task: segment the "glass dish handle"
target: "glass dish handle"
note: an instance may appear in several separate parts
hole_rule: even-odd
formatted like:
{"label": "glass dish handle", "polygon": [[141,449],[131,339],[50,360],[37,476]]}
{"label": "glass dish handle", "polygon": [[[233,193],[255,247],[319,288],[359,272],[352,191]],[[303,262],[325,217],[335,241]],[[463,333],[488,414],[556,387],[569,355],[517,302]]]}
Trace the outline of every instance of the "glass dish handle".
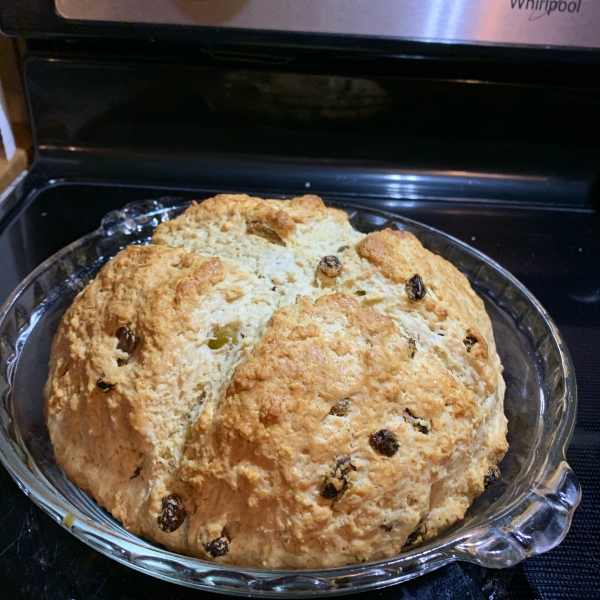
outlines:
{"label": "glass dish handle", "polygon": [[449,557],[478,564],[488,568],[503,568],[513,566],[527,557],[549,551],[562,542],[570,527],[573,514],[581,498],[581,487],[573,471],[562,455],[552,466],[548,468],[544,477],[528,496],[507,512],[502,520],[504,525],[482,527],[473,531],[446,550],[445,554]]}
{"label": "glass dish handle", "polygon": [[181,212],[187,207],[183,199],[176,197],[163,197],[156,200],[150,200],[136,201],[129,203],[121,209],[114,210],[105,215],[101,222],[99,231],[102,235],[111,236],[118,234],[129,234],[142,232],[146,228],[152,228],[163,222],[172,218]]}

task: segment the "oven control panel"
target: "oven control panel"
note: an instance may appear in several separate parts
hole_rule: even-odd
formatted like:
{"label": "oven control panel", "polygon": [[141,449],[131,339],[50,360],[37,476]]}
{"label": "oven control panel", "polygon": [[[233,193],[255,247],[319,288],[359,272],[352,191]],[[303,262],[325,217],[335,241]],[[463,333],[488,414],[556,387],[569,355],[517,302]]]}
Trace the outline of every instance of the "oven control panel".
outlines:
{"label": "oven control panel", "polygon": [[594,0],[126,0],[55,0],[57,13],[64,19],[86,21],[148,23],[239,28],[278,31],[370,36],[419,40],[500,45],[600,48],[600,1]]}

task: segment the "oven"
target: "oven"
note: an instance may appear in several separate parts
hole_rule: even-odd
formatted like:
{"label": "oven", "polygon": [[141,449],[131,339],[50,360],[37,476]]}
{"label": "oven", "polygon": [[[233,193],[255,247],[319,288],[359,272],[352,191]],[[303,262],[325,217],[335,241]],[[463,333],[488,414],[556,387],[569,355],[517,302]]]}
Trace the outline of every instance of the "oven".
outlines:
{"label": "oven", "polygon": [[[558,326],[573,358],[578,388],[577,423],[566,455],[584,491],[569,532],[558,548],[499,570],[455,561],[421,577],[361,597],[440,599],[590,599],[600,595],[600,113],[600,7],[589,0],[567,2],[516,0],[404,2],[344,0],[180,0],[152,2],[5,0],[0,6],[1,30],[21,39],[21,68],[34,136],[34,161],[0,201],[0,299],[2,303],[32,270],[58,250],[97,228],[104,215],[131,202],[155,199],[203,199],[220,192],[246,192],[265,197],[289,197],[311,192],[325,199],[387,211],[438,228],[486,254],[523,283],[543,305]],[[212,596],[158,580],[118,564],[75,539],[24,495],[4,468],[0,471],[0,596],[30,598],[158,598]]]}

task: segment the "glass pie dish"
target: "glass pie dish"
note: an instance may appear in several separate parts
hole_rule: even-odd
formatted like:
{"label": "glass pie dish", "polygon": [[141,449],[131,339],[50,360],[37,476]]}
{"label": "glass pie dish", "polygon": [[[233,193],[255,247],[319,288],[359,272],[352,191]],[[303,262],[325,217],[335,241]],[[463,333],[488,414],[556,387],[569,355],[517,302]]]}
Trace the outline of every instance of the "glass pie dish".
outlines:
{"label": "glass pie dish", "polygon": [[452,237],[411,220],[367,208],[335,203],[328,204],[347,211],[356,230],[367,232],[388,227],[407,230],[416,235],[427,249],[446,258],[465,274],[484,301],[493,324],[497,348],[505,370],[509,451],[500,465],[502,478],[475,501],[464,518],[433,540],[388,559],[323,570],[274,571],[217,564],[175,554],[130,533],[91,499],[68,481],[62,469],[56,464],[44,421],[42,389],[46,379],[51,342],[61,318],[75,296],[111,257],[127,245],[148,243],[155,225],[181,214],[191,203],[173,198],[133,203],[104,217],[99,229],[70,245],[44,262],[13,292],[0,311],[0,459],[25,494],[76,537],[102,553],[137,570],[165,580],[200,589],[247,596],[305,596],[341,594],[379,588],[411,579],[455,560],[465,560],[490,568],[511,567],[530,555],[549,551],[564,539],[581,496],[580,485],[564,457],[575,421],[577,399],[575,377],[570,355],[554,323],[534,297],[516,279],[489,258]]}

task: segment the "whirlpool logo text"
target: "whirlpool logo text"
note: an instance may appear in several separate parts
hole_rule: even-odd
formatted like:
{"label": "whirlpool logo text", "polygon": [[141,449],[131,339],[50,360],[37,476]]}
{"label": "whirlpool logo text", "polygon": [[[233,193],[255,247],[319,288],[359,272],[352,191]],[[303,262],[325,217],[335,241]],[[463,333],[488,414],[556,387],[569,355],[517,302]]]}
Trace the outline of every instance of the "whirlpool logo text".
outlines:
{"label": "whirlpool logo text", "polygon": [[518,10],[532,11],[529,18],[531,20],[535,20],[544,16],[549,16],[558,13],[579,13],[581,6],[582,0],[510,0],[511,4],[511,9]]}

